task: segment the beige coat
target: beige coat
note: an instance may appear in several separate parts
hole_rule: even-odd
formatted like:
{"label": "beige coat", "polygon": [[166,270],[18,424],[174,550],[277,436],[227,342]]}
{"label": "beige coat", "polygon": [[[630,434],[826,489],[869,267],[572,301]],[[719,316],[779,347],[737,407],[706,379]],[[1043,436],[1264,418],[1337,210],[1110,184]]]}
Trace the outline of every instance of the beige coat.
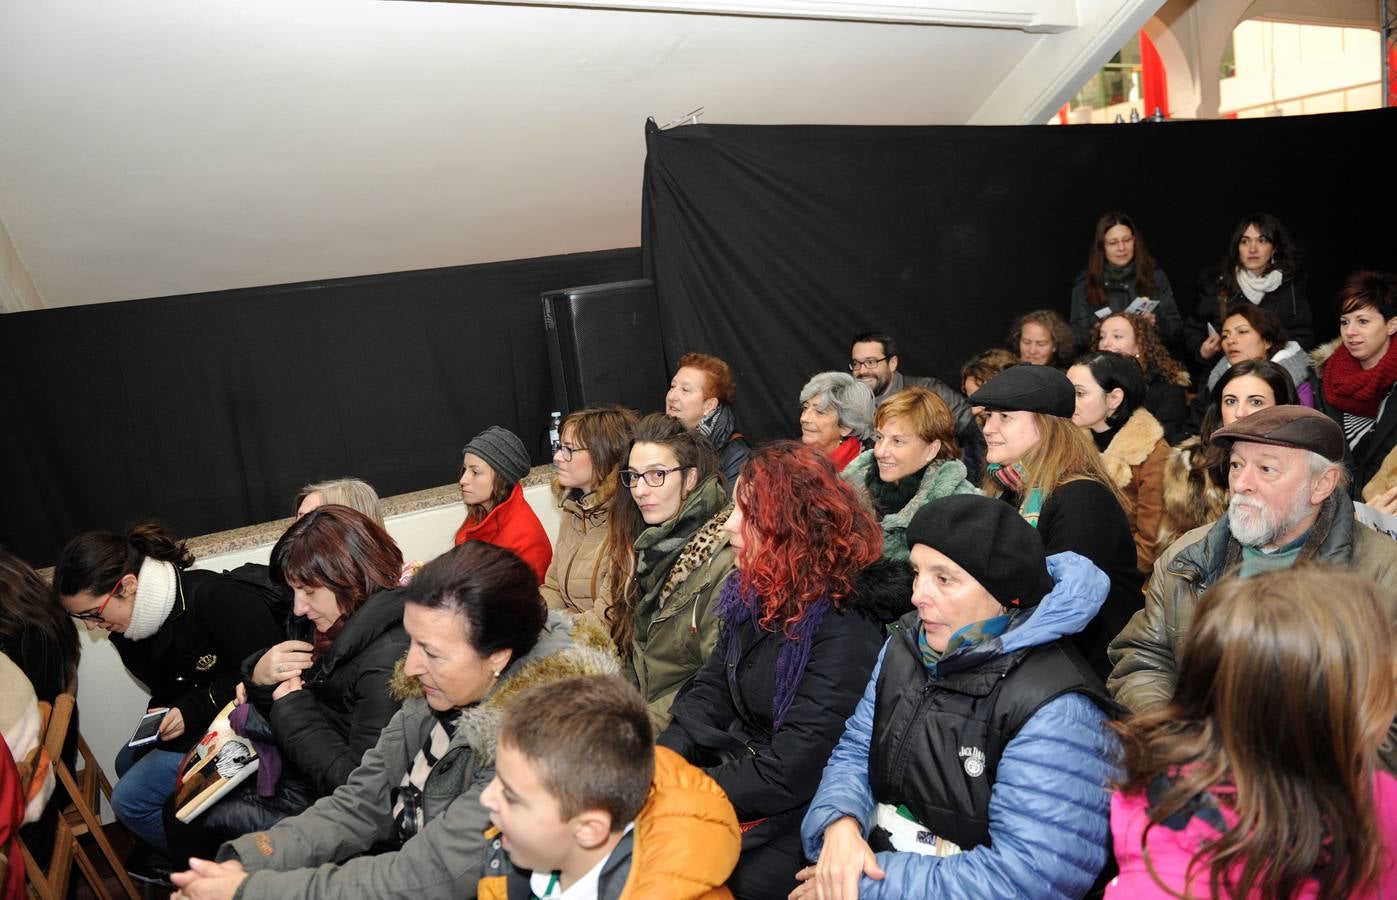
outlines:
{"label": "beige coat", "polygon": [[553,493],[560,509],[560,523],[551,563],[539,591],[551,609],[563,610],[576,616],[582,616],[605,629],[604,615],[613,598],[606,562],[609,528],[609,511],[617,486],[617,474],[613,472],[592,493],[579,497],[576,492],[562,487],[554,476]]}
{"label": "beige coat", "polygon": [[1116,434],[1102,455],[1106,470],[1128,501],[1126,510],[1137,552],[1137,566],[1144,572],[1149,572],[1160,549],[1158,538],[1164,507],[1164,470],[1171,450],[1164,439],[1163,428],[1150,412],[1142,408],[1136,410]]}

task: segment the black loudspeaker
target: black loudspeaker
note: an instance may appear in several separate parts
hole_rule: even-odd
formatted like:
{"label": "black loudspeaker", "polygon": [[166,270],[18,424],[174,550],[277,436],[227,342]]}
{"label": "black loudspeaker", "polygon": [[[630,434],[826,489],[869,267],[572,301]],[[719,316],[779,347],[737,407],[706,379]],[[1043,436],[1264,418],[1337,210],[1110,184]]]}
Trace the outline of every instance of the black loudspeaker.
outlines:
{"label": "black loudspeaker", "polygon": [[668,381],[663,355],[656,294],[652,280],[645,279],[585,286],[546,292],[541,295],[556,409],[565,413],[591,405],[611,403],[627,406],[643,414],[661,409]]}

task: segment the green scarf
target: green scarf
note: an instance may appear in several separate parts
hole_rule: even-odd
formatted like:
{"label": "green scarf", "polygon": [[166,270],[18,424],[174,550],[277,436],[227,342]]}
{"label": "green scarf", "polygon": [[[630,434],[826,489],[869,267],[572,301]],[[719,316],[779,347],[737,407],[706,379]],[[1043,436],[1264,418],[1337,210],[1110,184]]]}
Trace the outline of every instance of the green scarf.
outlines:
{"label": "green scarf", "polygon": [[1016,463],[1007,467],[992,463],[987,468],[989,474],[999,484],[1021,501],[1018,508],[1022,518],[1035,528],[1037,528],[1044,500],[1042,490],[1034,487],[1025,498],[1022,494],[1024,469],[1021,463]]}
{"label": "green scarf", "polygon": [[939,653],[930,646],[922,624],[918,625],[917,645],[923,662],[933,680],[938,677],[938,666],[940,661],[950,656],[962,647],[973,646],[1002,635],[1008,628],[1011,622],[1011,616],[1004,614],[964,626],[951,635],[944,653]]}
{"label": "green scarf", "polygon": [[888,514],[901,510],[911,502],[921,485],[926,467],[893,483],[887,483],[881,480],[876,465],[869,468],[864,477],[864,484],[880,519]]}
{"label": "green scarf", "polygon": [[666,522],[648,528],[640,534],[635,543],[636,559],[635,578],[643,594],[637,608],[637,633],[642,632],[646,622],[639,621],[642,616],[647,620],[658,606],[662,590],[672,569],[690,540],[702,527],[727,506],[729,500],[716,474],[701,483],[683,502],[677,515]]}

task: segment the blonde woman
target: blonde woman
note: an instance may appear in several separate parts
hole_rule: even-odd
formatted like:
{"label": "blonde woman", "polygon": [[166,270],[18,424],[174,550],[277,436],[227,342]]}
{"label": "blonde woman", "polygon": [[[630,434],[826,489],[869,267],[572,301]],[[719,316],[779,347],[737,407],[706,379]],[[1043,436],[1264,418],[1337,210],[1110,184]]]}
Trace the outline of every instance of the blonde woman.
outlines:
{"label": "blonde woman", "polygon": [[983,429],[986,438],[988,470],[983,485],[985,492],[1013,504],[1023,518],[1038,529],[1049,555],[1072,550],[1088,558],[1111,578],[1111,590],[1094,620],[1072,640],[1103,681],[1112,669],[1106,654],[1107,645],[1143,605],[1141,590],[1145,578],[1137,567],[1137,557],[1123,495],[1105,468],[1100,455],[1087,433],[1072,422],[1076,406],[1074,386],[1064,373],[1051,367],[1019,364],[991,380],[970,398],[972,405],[984,407],[988,413]]}

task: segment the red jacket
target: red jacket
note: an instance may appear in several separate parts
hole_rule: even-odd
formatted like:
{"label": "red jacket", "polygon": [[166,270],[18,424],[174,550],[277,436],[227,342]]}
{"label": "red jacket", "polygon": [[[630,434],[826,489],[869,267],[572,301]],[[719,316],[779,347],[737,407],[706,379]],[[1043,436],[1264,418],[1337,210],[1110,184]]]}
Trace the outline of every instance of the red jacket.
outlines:
{"label": "red jacket", "polygon": [[523,484],[516,484],[508,498],[492,510],[482,519],[473,523],[468,520],[461,525],[455,536],[455,545],[471,540],[486,542],[509,550],[517,554],[533,569],[540,585],[544,579],[552,558],[552,545],[541,523],[523,496]]}

